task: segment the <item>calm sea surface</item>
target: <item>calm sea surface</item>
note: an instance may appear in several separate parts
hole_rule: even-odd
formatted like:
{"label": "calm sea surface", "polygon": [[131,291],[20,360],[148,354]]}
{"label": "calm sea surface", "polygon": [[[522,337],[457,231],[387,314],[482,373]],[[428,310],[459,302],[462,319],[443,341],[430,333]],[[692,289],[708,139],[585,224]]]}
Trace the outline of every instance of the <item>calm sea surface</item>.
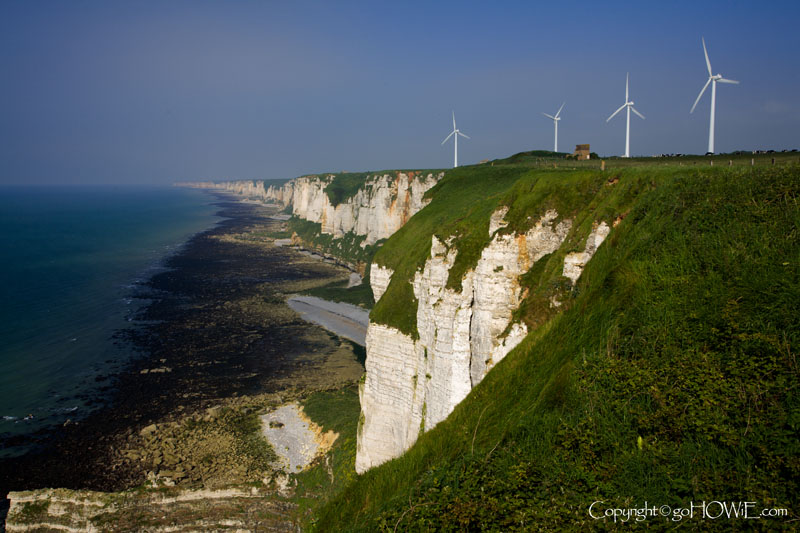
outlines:
{"label": "calm sea surface", "polygon": [[[128,347],[114,342],[113,332],[131,325],[131,316],[145,301],[130,298],[137,285],[158,271],[164,258],[176,252],[192,235],[212,226],[217,220],[211,196],[197,189],[81,186],[75,187],[0,187],[0,351],[0,437],[23,434],[85,415],[90,408],[81,398],[107,384],[101,378],[133,356]],[[24,450],[0,449],[3,456]]]}

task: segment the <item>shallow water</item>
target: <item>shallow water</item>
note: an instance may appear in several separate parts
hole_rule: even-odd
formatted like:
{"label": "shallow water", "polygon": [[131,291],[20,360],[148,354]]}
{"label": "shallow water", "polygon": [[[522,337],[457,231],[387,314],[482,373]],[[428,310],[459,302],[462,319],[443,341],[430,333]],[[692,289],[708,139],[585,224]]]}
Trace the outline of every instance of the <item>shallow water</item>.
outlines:
{"label": "shallow water", "polygon": [[[215,224],[213,197],[198,190],[169,187],[0,187],[0,247],[3,257],[0,266],[0,437],[25,434],[87,414],[93,400],[109,384],[104,377],[134,355],[124,343],[115,343],[113,333],[128,324],[143,301],[132,297],[137,286],[160,269],[163,259],[178,250],[190,236]],[[24,451],[5,448],[0,454]]]}

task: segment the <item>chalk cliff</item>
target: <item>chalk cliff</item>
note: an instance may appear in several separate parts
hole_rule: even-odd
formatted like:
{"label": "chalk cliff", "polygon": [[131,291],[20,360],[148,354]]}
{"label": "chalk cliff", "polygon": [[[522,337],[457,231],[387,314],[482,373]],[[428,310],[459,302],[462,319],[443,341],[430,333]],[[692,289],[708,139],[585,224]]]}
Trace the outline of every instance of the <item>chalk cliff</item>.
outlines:
{"label": "chalk cliff", "polygon": [[292,214],[309,221],[321,224],[321,232],[339,238],[350,232],[365,237],[364,246],[373,244],[379,240],[388,238],[429,202],[423,195],[443,177],[443,172],[386,171],[367,175],[362,184],[349,190],[352,194],[337,203],[332,202],[327,190],[338,179],[347,178],[347,174],[299,177],[277,186],[269,186],[258,180],[246,180],[199,184],[183,184],[198,187],[223,189],[250,198],[280,204],[291,209]]}
{"label": "chalk cliff", "polygon": [[[447,287],[448,276],[459,252],[451,244],[432,237],[429,258],[413,278],[413,291],[418,303],[416,321],[419,337],[415,339],[392,327],[370,322],[367,334],[366,378],[360,389],[362,415],[359,425],[356,471],[362,472],[401,454],[415,442],[420,432],[433,427],[448,416],[459,402],[482,380],[489,370],[507,355],[528,333],[526,324],[512,322],[512,315],[525,297],[518,279],[539,259],[559,249],[572,227],[572,221],[567,219],[557,222],[558,213],[550,209],[523,234],[504,233],[506,208],[501,208],[492,215],[489,228],[491,241],[482,251],[476,266],[463,275],[460,292]],[[590,233],[584,252],[566,255],[565,274],[574,282],[610,230],[604,222]],[[389,284],[392,271],[373,263],[371,279],[376,302]]]}
{"label": "chalk cliff", "polygon": [[[507,229],[507,207],[500,207],[489,217],[489,239],[474,267],[465,272],[458,289],[448,287],[449,275],[459,253],[452,239],[431,238],[429,257],[409,282],[416,302],[416,327],[418,338],[383,323],[370,321],[366,337],[366,376],[360,388],[361,414],[359,423],[356,468],[359,473],[400,455],[416,441],[420,433],[443,421],[496,364],[529,334],[526,324],[512,317],[526,296],[519,279],[540,259],[561,249],[574,223],[550,208],[520,234]],[[327,188],[337,179],[336,175],[299,177],[280,186],[264,186],[263,182],[228,182],[217,185],[238,194],[291,207],[292,214],[321,225],[321,232],[339,238],[350,232],[366,237],[364,246],[389,237],[430,201],[423,196],[444,174],[397,172],[371,174],[349,197],[334,204]],[[611,230],[607,223],[594,223],[582,251],[565,253],[561,274],[574,285],[592,256]],[[382,298],[393,279],[393,269],[374,262],[370,269],[370,283],[376,303]],[[554,296],[549,303],[554,309],[562,304]]]}

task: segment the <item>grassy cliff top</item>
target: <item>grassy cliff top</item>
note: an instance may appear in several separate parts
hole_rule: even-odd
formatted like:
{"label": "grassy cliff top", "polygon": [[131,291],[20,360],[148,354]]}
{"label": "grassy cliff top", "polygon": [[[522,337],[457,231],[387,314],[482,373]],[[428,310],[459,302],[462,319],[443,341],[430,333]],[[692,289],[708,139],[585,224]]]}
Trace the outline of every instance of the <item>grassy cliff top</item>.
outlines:
{"label": "grassy cliff top", "polygon": [[[559,314],[548,317],[480,383],[443,423],[423,435],[406,454],[361,476],[322,509],[317,526],[319,531],[468,530],[603,530],[630,525],[590,519],[587,508],[593,501],[605,500],[604,508],[656,506],[687,507],[691,501],[755,501],[759,507],[789,508],[790,517],[761,520],[758,526],[772,530],[791,529],[800,504],[800,371],[796,355],[800,347],[800,166],[632,166],[611,172],[588,169],[569,171],[484,165],[451,170],[431,193],[432,202],[387,242],[375,260],[396,270],[391,286],[372,314],[403,329],[407,323],[403,287],[428,254],[431,235],[455,235],[463,270],[475,259],[474,253],[488,237],[488,215],[499,205],[508,205],[512,229],[524,229],[527,217],[550,205],[576,220],[566,246],[579,247],[591,220],[620,221],[587,266]],[[530,274],[531,298],[558,279],[559,259],[554,253]],[[733,520],[684,519],[685,527],[724,531],[743,525]],[[647,527],[661,531],[680,524],[660,517],[647,518]],[[535,318],[540,311],[535,304],[521,311]]]}
{"label": "grassy cliff top", "polygon": [[[387,324],[416,337],[416,302],[410,282],[429,257],[432,234],[443,242],[450,240],[459,253],[449,274],[448,287],[461,291],[461,280],[466,272],[475,267],[482,251],[490,242],[489,220],[492,213],[503,206],[509,208],[505,218],[509,225],[500,232],[524,233],[549,210],[555,210],[561,219],[569,219],[574,224],[565,242],[558,251],[537,264],[540,279],[532,280],[529,288],[542,287],[551,282],[559,283],[561,265],[567,252],[582,251],[594,223],[604,221],[610,225],[629,210],[632,203],[644,190],[654,187],[656,182],[666,180],[680,172],[676,169],[643,172],[636,168],[603,172],[593,169],[539,168],[516,165],[481,165],[451,170],[426,196],[431,199],[430,204],[393,235],[375,255],[374,262],[395,271],[385,297],[375,306],[371,319],[376,322]],[[530,317],[530,322],[539,322],[540,318]]]}
{"label": "grassy cliff top", "polygon": [[[488,233],[490,214],[502,207],[509,207],[505,218],[509,225],[503,232],[525,233],[547,210],[556,209],[560,219],[568,218],[573,222],[572,229],[560,250],[537,264],[537,274],[523,280],[531,291],[538,288],[540,297],[546,285],[562,285],[566,280],[559,275],[564,256],[569,252],[582,251],[593,224],[603,221],[610,225],[625,216],[645,191],[668,185],[678,179],[704,176],[743,175],[772,168],[771,159],[775,154],[756,156],[754,167],[750,167],[751,155],[732,160],[730,155],[722,155],[725,164],[710,165],[712,158],[695,157],[619,159],[608,162],[605,171],[600,171],[600,161],[568,161],[544,163],[534,152],[524,152],[505,159],[479,165],[461,167],[447,171],[444,178],[425,195],[432,202],[408,222],[375,254],[374,262],[395,271],[383,302],[378,302],[371,317],[373,321],[392,326],[416,338],[416,303],[410,282],[429,257],[432,234],[443,242],[451,238],[458,254],[448,280],[449,288],[460,290],[463,275],[476,265],[481,252],[491,239]],[[531,325],[542,321],[536,312],[523,312],[520,317]],[[785,153],[779,161],[800,161],[798,154]],[[524,311],[532,311],[533,306],[527,305]],[[728,161],[737,161],[730,168]]]}

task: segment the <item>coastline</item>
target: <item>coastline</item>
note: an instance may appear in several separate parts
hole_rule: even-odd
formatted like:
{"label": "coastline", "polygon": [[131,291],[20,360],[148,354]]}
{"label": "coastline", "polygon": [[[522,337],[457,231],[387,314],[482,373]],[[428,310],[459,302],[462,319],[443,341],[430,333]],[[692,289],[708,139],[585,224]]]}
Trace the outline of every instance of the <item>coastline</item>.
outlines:
{"label": "coastline", "polygon": [[[271,395],[277,400],[302,391],[337,386],[356,380],[362,370],[348,344],[298,318],[285,304],[286,295],[349,277],[345,270],[305,256],[293,250],[266,243],[236,242],[235,236],[249,233],[254,227],[277,229],[281,222],[272,218],[274,208],[245,201],[217,191],[208,191],[215,196],[220,219],[214,227],[195,235],[164,263],[167,269],[152,276],[138,297],[149,300],[137,317],[141,326],[119,332],[120,336],[144,354],[115,376],[110,403],[80,422],[68,424],[49,434],[45,449],[15,458],[0,460],[0,493],[49,487],[117,491],[143,484],[154,466],[141,457],[133,459],[122,453],[136,443],[142,430],[156,424],[161,425],[212,409],[226,402],[245,403],[245,398]],[[187,476],[186,484],[197,481]]]}
{"label": "coastline", "polygon": [[133,297],[144,283],[164,269],[164,263],[195,235],[217,224],[212,196],[203,191],[175,190],[165,187],[122,187],[86,186],[71,188],[46,188],[20,187],[3,195],[0,207],[3,229],[0,240],[8,253],[0,269],[6,283],[1,291],[5,302],[0,323],[0,362],[5,370],[0,377],[0,455],[7,457],[26,453],[28,444],[35,446],[35,436],[70,421],[84,418],[105,403],[109,384],[107,377],[122,369],[135,354],[113,337],[115,332],[131,327],[133,317],[148,302]]}

